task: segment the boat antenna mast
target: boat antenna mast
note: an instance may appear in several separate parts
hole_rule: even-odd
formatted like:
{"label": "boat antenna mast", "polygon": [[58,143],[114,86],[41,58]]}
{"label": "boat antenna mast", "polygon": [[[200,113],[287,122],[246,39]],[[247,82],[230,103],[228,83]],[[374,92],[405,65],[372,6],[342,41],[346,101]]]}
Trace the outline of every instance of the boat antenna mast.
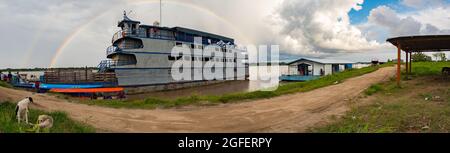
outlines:
{"label": "boat antenna mast", "polygon": [[162,27],[162,0],[160,0],[160,24]]}
{"label": "boat antenna mast", "polygon": [[123,11],[124,18],[127,17],[128,19],[128,15],[129,15],[133,12],[134,13],[131,9],[127,14],[126,10]]}

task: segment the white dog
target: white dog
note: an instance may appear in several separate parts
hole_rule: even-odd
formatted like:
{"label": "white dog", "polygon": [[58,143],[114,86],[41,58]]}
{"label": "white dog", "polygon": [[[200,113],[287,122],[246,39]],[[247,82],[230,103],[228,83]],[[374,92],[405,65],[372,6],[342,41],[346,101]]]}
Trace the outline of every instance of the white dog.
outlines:
{"label": "white dog", "polygon": [[30,97],[28,97],[18,102],[16,108],[15,107],[15,111],[17,118],[19,124],[22,119],[23,121],[22,117],[24,117],[21,115],[25,115],[25,121],[28,125],[28,114],[29,110],[28,107],[30,103],[33,103],[33,99]]}
{"label": "white dog", "polygon": [[38,131],[39,133],[41,128],[42,129],[47,132],[53,127],[53,118],[51,116],[45,115],[39,115],[37,125]]}

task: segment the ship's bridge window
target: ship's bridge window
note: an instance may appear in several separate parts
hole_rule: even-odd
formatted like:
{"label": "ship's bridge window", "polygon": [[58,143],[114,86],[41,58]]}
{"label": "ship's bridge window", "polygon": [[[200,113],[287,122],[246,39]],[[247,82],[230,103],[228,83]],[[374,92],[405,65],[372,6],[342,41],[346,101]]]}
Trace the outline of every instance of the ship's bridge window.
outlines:
{"label": "ship's bridge window", "polygon": [[126,39],[122,41],[117,45],[117,46],[122,49],[137,49],[145,47],[143,45],[143,44],[142,40],[138,39]]}
{"label": "ship's bridge window", "polygon": [[131,31],[133,35],[137,34],[138,25],[136,24],[132,24],[131,27]]}

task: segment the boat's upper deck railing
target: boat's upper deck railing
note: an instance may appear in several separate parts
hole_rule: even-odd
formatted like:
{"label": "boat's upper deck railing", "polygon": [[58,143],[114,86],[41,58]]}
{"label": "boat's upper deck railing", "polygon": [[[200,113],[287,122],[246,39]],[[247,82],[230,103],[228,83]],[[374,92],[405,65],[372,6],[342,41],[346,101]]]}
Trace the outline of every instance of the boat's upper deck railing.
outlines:
{"label": "boat's upper deck railing", "polygon": [[106,51],[107,55],[107,56],[116,52],[121,51],[122,50],[118,47],[116,46],[112,46],[108,47]]}
{"label": "boat's upper deck railing", "polygon": [[[139,28],[138,30],[128,30],[130,29],[121,30],[117,32],[113,35],[112,42],[113,43],[122,38],[127,37],[147,38],[160,39],[177,41],[178,40],[174,36],[167,33],[156,32],[152,32],[147,29],[143,28]],[[234,49],[242,51],[247,51],[247,48],[245,46],[241,46],[234,44],[219,44],[215,43],[217,44],[210,44],[213,45],[218,45],[222,47],[227,48]],[[112,52],[120,51],[120,48],[125,49],[124,48],[123,46],[119,46],[119,48],[113,47],[108,48],[107,50],[107,54],[114,53]],[[189,45],[194,43],[188,43]],[[185,43],[187,42],[182,42]]]}
{"label": "boat's upper deck railing", "polygon": [[113,68],[115,68],[119,66],[122,66],[133,65],[137,63],[134,61],[118,60],[102,60],[97,67],[98,67],[99,71],[99,72],[103,72],[108,69]]}
{"label": "boat's upper deck railing", "polygon": [[154,33],[147,31],[149,30],[144,29],[140,28],[142,29],[134,30],[121,30],[117,32],[113,35],[112,42],[113,43],[118,40],[125,37],[130,37],[147,38],[161,39],[170,40],[175,40],[174,36],[170,35],[166,35],[159,33]]}

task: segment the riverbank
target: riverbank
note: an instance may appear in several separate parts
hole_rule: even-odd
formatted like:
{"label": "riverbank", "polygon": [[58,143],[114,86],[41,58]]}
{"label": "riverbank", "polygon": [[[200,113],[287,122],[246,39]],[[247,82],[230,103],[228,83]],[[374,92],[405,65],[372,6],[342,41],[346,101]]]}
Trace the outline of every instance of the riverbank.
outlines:
{"label": "riverbank", "polygon": [[14,87],[10,84],[4,81],[0,81],[0,86],[3,87],[9,88],[13,88]]}
{"label": "riverbank", "polygon": [[311,132],[356,133],[374,133],[421,132],[442,132],[446,133],[450,131],[450,80],[449,76],[441,76],[441,68],[445,66],[450,66],[450,62],[420,62],[413,63],[412,74],[408,76],[403,75],[401,87],[398,87],[393,79],[389,81],[375,84],[366,90],[365,93],[368,97],[353,103],[352,110],[341,117],[332,117],[331,122],[326,125],[322,125],[312,129]]}
{"label": "riverbank", "polygon": [[391,63],[379,66],[367,67],[359,69],[351,69],[335,74],[326,76],[319,79],[306,82],[300,82],[281,84],[276,90],[272,91],[239,92],[221,95],[200,96],[195,94],[188,96],[174,99],[149,97],[143,99],[125,100],[75,100],[75,102],[90,105],[95,105],[104,107],[119,108],[142,109],[168,108],[192,105],[214,105],[226,103],[243,102],[251,100],[270,98],[298,92],[305,92],[330,85],[336,84],[350,78],[373,72],[383,67],[391,66],[394,64]]}

